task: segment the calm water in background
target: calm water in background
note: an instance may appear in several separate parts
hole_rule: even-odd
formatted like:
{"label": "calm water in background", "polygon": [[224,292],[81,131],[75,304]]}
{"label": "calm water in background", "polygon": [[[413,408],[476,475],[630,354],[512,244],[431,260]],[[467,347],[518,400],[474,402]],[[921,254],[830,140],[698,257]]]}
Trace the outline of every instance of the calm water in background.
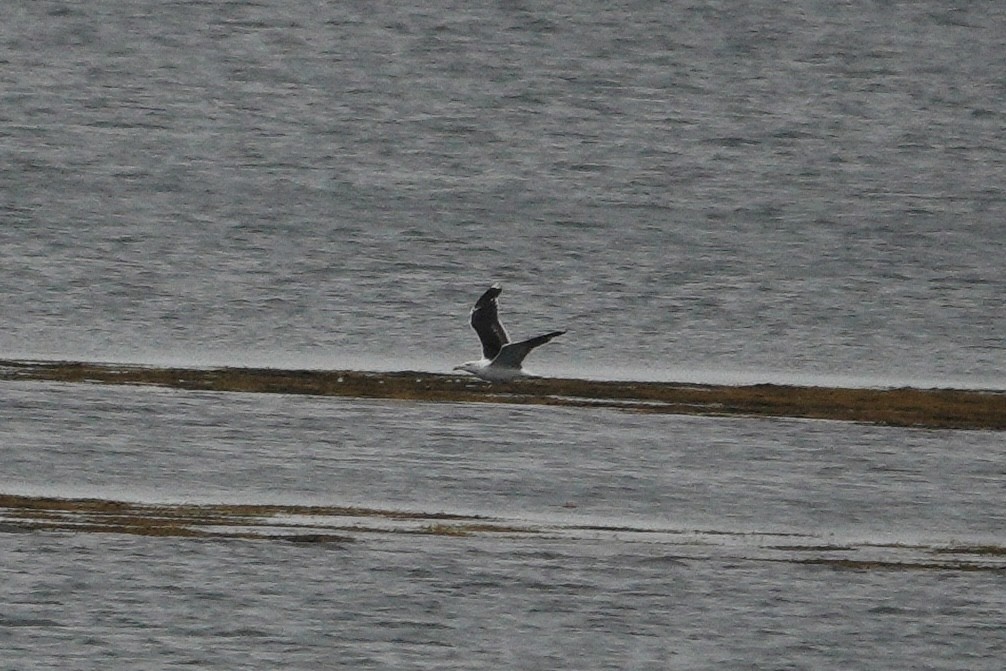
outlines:
{"label": "calm water in background", "polygon": [[[0,356],[150,362],[443,370],[478,353],[465,319],[472,301],[491,280],[504,282],[503,315],[512,335],[570,329],[528,362],[540,373],[603,377],[1006,387],[1004,347],[1006,127],[1006,10],[985,3],[949,10],[940,3],[684,3],[629,6],[512,3],[400,6],[395,3],[248,2],[108,2],[20,2],[0,9]],[[379,535],[340,548],[91,536],[0,534],[9,610],[0,621],[9,668],[131,666],[433,668],[1000,668],[1006,645],[998,622],[1006,599],[998,573],[938,571],[849,572],[761,560],[757,536],[794,532],[828,543],[1003,544],[1001,435],[910,431],[822,423],[649,417],[607,412],[401,404],[7,383],[0,391],[4,446],[0,491],[139,499],[360,503],[382,507],[469,512],[565,525],[587,521],[708,532],[706,559],[679,545],[622,538],[468,539]]]}
{"label": "calm water in background", "polygon": [[478,351],[465,313],[489,281],[503,281],[506,316],[514,336],[567,327],[570,335],[536,356],[540,372],[680,378],[687,372],[840,375],[880,381],[1006,386],[1004,349],[1006,133],[1001,55],[1006,47],[1006,9],[984,5],[953,11],[936,2],[835,6],[831,3],[684,3],[631,6],[495,3],[400,8],[397,3],[240,2],[37,2],[4,9],[0,38],[1,290],[4,296],[0,349],[5,355],[191,362],[446,369]]}

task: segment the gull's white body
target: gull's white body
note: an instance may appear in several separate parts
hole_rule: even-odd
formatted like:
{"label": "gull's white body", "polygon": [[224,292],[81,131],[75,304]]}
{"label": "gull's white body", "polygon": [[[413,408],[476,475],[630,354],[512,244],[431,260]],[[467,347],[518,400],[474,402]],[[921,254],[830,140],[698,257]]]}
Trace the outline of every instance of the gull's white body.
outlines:
{"label": "gull's white body", "polygon": [[508,381],[521,378],[534,377],[523,370],[522,363],[525,357],[535,348],[566,332],[556,331],[512,344],[498,318],[498,307],[497,298],[502,290],[499,284],[494,284],[480,298],[472,309],[470,316],[470,323],[478,335],[482,344],[483,356],[481,360],[467,362],[454,369],[471,373],[482,379],[489,381]]}

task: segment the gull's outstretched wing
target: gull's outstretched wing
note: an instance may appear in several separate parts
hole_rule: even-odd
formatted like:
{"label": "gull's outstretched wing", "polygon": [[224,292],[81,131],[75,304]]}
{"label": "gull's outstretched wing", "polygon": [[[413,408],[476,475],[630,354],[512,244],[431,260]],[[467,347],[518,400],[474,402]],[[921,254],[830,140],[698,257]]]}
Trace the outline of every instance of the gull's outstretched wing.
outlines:
{"label": "gull's outstretched wing", "polygon": [[554,331],[549,333],[535,337],[519,342],[507,344],[502,347],[497,357],[493,360],[492,365],[495,367],[508,368],[520,368],[523,360],[533,349],[548,342],[554,338],[567,332],[565,331]]}
{"label": "gull's outstretched wing", "polygon": [[471,325],[478,335],[482,345],[483,358],[490,360],[495,358],[509,341],[508,335],[498,318],[498,305],[497,298],[502,290],[500,284],[493,284],[478,300],[471,311],[470,318]]}

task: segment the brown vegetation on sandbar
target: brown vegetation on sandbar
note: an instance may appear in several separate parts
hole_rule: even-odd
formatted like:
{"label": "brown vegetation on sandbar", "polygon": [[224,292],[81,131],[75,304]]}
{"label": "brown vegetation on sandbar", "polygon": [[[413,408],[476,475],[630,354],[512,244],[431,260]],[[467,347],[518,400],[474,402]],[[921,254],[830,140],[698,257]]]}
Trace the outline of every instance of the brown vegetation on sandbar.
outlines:
{"label": "brown vegetation on sandbar", "polygon": [[[0,531],[62,531],[201,538],[280,539],[295,542],[349,542],[354,538],[341,532],[387,531],[380,519],[413,525],[397,532],[463,535],[474,531],[515,532],[513,526],[497,526],[480,516],[373,509],[357,507],[262,504],[151,504],[101,499],[17,495],[0,493]],[[325,519],[318,529],[308,523],[288,522],[282,518],[290,516]]]}
{"label": "brown vegetation on sandbar", "polygon": [[236,392],[300,394],[439,402],[474,402],[536,404],[579,407],[606,407],[653,413],[787,417],[851,421],[910,427],[1006,430],[1006,393],[995,391],[901,388],[897,389],[834,388],[763,384],[741,386],[539,378],[491,384],[470,377],[419,372],[377,373],[373,372],[231,368],[189,369],[89,363],[0,361],[0,379],[124,384],[157,385],[181,389]]}

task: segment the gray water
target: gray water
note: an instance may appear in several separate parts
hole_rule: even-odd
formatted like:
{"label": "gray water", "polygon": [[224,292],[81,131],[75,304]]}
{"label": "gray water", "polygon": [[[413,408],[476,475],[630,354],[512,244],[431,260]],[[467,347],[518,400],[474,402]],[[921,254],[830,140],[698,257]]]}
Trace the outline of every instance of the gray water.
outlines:
{"label": "gray water", "polygon": [[1004,386],[1004,185],[1006,178],[1005,94],[1000,55],[1006,50],[1006,11],[996,5],[779,3],[694,3],[619,5],[490,3],[403,8],[394,3],[250,2],[246,3],[124,2],[23,2],[0,10],[0,199],[3,313],[0,353],[29,357],[290,365],[446,369],[475,355],[478,346],[465,321],[471,303],[490,281],[503,281],[505,318],[514,336],[565,327],[571,334],[536,356],[538,372],[600,377],[844,376],[868,382]]}
{"label": "gray water", "polygon": [[[0,357],[157,363],[445,371],[478,353],[466,312],[488,282],[503,282],[502,315],[513,337],[569,329],[527,361],[540,374],[698,381],[776,381],[1006,388],[1004,242],[1006,11],[994,4],[896,3],[450,3],[192,2],[100,1],[5,3],[0,17]],[[138,500],[313,503],[483,515],[542,533],[456,538],[377,531],[329,546],[54,533],[1,533],[6,609],[0,616],[1,668],[620,668],[998,669],[1004,656],[1002,571],[923,569],[949,547],[1003,547],[1002,438],[997,433],[922,431],[819,422],[667,417],[594,410],[395,403],[5,382],[0,388],[1,492]],[[848,571],[798,561],[837,557],[890,561],[901,569]]]}
{"label": "gray water", "polygon": [[[236,668],[603,668],[855,668],[998,669],[1006,649],[1000,614],[1006,603],[1001,557],[961,553],[969,569],[924,567],[955,558],[954,549],[1004,547],[1002,437],[996,433],[907,430],[825,422],[660,416],[605,410],[393,402],[10,382],[0,389],[0,418],[14,449],[6,448],[0,492],[102,497],[153,502],[235,502],[375,506],[387,510],[478,515],[530,533],[451,536],[404,534],[400,523],[360,520],[347,544],[305,545],[272,540],[195,540],[64,533],[0,533],[7,607],[0,624],[7,668]],[[831,559],[888,561],[888,568],[845,571],[804,561]]]}

